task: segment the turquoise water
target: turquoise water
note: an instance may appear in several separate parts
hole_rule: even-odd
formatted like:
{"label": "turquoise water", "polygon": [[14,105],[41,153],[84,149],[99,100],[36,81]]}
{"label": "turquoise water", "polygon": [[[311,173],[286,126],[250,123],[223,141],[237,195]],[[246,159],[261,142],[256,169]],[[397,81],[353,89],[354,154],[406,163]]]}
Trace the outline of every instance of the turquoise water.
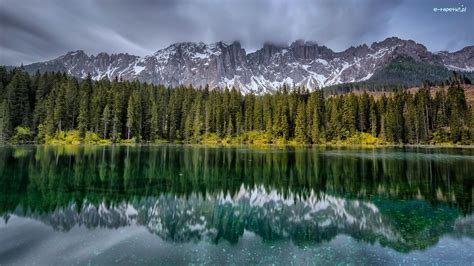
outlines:
{"label": "turquoise water", "polygon": [[0,264],[54,264],[58,265],[81,264],[223,264],[448,264],[474,264],[474,214],[474,149],[445,149],[397,148],[383,149],[271,148],[184,146],[0,146],[0,211],[3,221],[0,225]]}

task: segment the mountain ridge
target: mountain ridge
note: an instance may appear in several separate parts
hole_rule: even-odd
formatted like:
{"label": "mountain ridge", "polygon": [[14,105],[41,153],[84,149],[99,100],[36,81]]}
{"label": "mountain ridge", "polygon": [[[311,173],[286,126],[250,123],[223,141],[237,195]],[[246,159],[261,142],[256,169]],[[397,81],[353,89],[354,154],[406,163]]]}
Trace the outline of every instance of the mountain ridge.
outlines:
{"label": "mountain ridge", "polygon": [[62,71],[79,78],[85,78],[89,72],[93,79],[114,78],[133,80],[168,86],[191,85],[198,87],[208,85],[212,87],[235,87],[245,93],[261,93],[273,91],[285,84],[292,86],[303,86],[313,89],[332,85],[369,80],[373,75],[394,60],[400,57],[412,58],[414,62],[440,66],[450,70],[474,72],[474,46],[468,46],[454,52],[431,52],[423,45],[411,40],[403,40],[396,37],[391,37],[379,42],[350,47],[343,51],[335,52],[329,48],[311,41],[297,40],[288,45],[265,43],[263,47],[248,54],[238,41],[228,42],[221,41],[208,44],[201,42],[185,42],[175,43],[150,55],[140,57],[126,53],[109,53],[102,52],[96,55],[88,55],[82,50],[71,51],[52,60],[25,65],[27,72]]}
{"label": "mountain ridge", "polygon": [[[296,245],[316,244],[333,239],[340,234],[345,234],[365,242],[372,242],[376,240],[396,250],[406,251],[422,249],[430,246],[433,239],[437,240],[445,234],[469,236],[469,229],[474,221],[473,216],[459,217],[447,215],[442,219],[428,223],[415,237],[411,237],[396,221],[396,217],[390,211],[397,208],[417,207],[416,217],[422,217],[425,212],[433,211],[434,207],[424,203],[412,200],[404,201],[395,201],[377,200],[373,202],[359,199],[349,199],[328,194],[317,194],[313,191],[303,197],[290,193],[286,196],[272,189],[266,189],[261,186],[246,189],[243,184],[235,195],[223,193],[200,195],[192,193],[185,198],[170,194],[162,195],[158,197],[148,197],[130,202],[124,202],[109,207],[105,203],[95,204],[85,200],[82,206],[73,203],[63,208],[59,208],[49,213],[39,213],[25,212],[20,209],[10,215],[38,220],[56,230],[67,232],[79,225],[89,229],[101,228],[114,229],[130,226],[142,226],[149,232],[168,242],[185,243],[204,240],[215,243],[223,239],[236,244],[246,231],[251,232],[266,241],[289,239]],[[433,226],[445,226],[446,230],[441,233],[432,230]],[[449,213],[450,209],[443,205],[437,207],[445,213]],[[313,236],[301,233],[309,230],[319,233]]]}

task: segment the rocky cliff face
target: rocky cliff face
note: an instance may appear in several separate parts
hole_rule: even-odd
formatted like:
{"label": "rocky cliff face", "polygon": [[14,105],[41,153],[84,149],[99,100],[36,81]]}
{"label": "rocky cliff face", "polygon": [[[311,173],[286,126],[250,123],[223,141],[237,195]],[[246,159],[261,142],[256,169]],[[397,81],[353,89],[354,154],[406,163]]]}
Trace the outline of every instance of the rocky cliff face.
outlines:
{"label": "rocky cliff face", "polygon": [[451,53],[444,51],[437,54],[441,59],[442,64],[446,66],[451,69],[456,70],[463,71],[474,72],[474,46],[470,46],[453,53]]}
{"label": "rocky cliff face", "polygon": [[449,69],[460,71],[474,71],[474,45],[453,53],[445,52],[431,53],[422,45],[410,40],[403,40],[393,37],[380,42],[375,42],[370,46],[364,45],[353,47],[341,52],[335,52],[328,48],[312,42],[296,41],[288,46],[277,45],[268,43],[255,52],[247,54],[238,42],[229,43],[221,42],[210,44],[186,42],[174,44],[151,55],[142,57],[126,54],[113,54],[101,53],[96,56],[88,56],[82,51],[69,52],[65,55],[50,61],[32,64],[24,67],[29,71],[62,71],[80,78],[85,78],[89,72],[93,79],[112,78],[116,77],[128,80],[136,80],[169,86],[185,85],[219,87],[234,86],[244,93],[252,92],[259,93],[275,90],[284,84],[292,86],[305,86],[311,89],[343,83],[368,80],[374,73],[392,60],[401,56],[411,58],[418,62],[444,66]]}

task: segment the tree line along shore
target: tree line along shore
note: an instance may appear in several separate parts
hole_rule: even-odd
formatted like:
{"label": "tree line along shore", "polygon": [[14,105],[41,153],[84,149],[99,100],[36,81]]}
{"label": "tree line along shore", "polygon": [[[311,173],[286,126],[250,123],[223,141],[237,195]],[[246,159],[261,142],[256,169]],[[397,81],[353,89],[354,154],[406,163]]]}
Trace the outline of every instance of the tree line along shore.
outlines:
{"label": "tree line along shore", "polygon": [[454,75],[445,88],[433,90],[428,85],[417,90],[398,90],[376,97],[368,92],[329,95],[323,90],[310,91],[306,88],[283,86],[276,92],[262,95],[242,94],[234,88],[194,88],[190,85],[171,88],[134,81],[104,80],[94,81],[89,75],[82,81],[62,73],[38,73],[30,75],[20,68],[9,70],[0,67],[0,143],[94,144],[125,143],[193,143],[216,144],[330,144],[351,145],[356,144],[379,145],[474,145],[474,107],[468,104],[462,84],[466,81]]}

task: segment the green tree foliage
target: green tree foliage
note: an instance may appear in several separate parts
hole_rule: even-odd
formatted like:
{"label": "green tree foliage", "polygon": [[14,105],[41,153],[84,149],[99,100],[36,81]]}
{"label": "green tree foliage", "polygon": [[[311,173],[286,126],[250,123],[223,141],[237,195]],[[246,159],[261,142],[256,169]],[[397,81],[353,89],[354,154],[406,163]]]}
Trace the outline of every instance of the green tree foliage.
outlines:
{"label": "green tree foliage", "polygon": [[[444,161],[438,157],[430,159],[425,156],[402,156],[382,150],[374,151],[362,151],[356,156],[351,153],[338,154],[337,158],[327,155],[328,148],[314,149],[293,149],[289,152],[278,149],[268,152],[219,149],[160,146],[153,148],[139,146],[110,148],[94,146],[65,147],[48,145],[31,147],[3,147],[0,152],[0,174],[1,178],[0,195],[0,216],[6,219],[12,214],[40,219],[51,216],[64,210],[86,210],[91,206],[105,205],[112,209],[131,203],[140,211],[139,218],[150,219],[147,212],[156,205],[149,203],[158,197],[165,203],[160,210],[174,214],[183,213],[194,205],[193,214],[203,215],[216,226],[215,241],[234,240],[248,230],[260,235],[266,241],[281,241],[286,235],[302,247],[335,237],[337,232],[333,227],[319,228],[320,232],[328,232],[322,239],[320,233],[309,239],[307,232],[313,232],[314,225],[305,221],[287,223],[285,218],[295,217],[293,211],[301,211],[302,202],[310,202],[314,195],[329,195],[344,202],[358,204],[345,206],[351,210],[355,206],[370,211],[367,215],[375,215],[364,205],[359,205],[360,201],[374,202],[382,216],[364,216],[379,224],[388,224],[391,232],[396,232],[397,236],[382,234],[360,234],[360,228],[350,225],[344,231],[369,244],[378,241],[404,252],[422,249],[438,244],[438,239],[448,234],[473,237],[470,225],[460,232],[454,224],[462,218],[472,214],[472,192],[474,188],[472,177],[474,166],[470,157],[473,151],[447,152],[445,157],[455,157]],[[294,208],[278,212],[280,223],[269,225],[269,220],[252,206],[227,204],[223,207],[220,199],[222,194],[234,198],[240,196],[243,188],[247,191],[257,191],[262,187],[295,202]],[[77,219],[68,219],[61,223],[60,231],[77,230]],[[88,228],[108,226],[116,228],[116,223],[101,223],[96,219],[86,220]],[[166,223],[172,230],[176,228],[176,215],[169,215]]]}
{"label": "green tree foliage", "polygon": [[455,142],[461,141],[463,133],[467,130],[466,125],[468,124],[469,114],[468,108],[465,97],[463,89],[458,86],[453,86],[448,89],[447,95],[448,101],[449,123],[451,139],[454,143]]}
{"label": "green tree foliage", "polygon": [[327,96],[321,89],[310,93],[304,88],[283,86],[278,92],[261,95],[248,94],[243,96],[236,88],[214,89],[183,86],[172,88],[119,80],[107,80],[93,81],[90,76],[80,82],[61,73],[50,73],[29,75],[18,69],[7,71],[0,67],[0,142],[11,141],[19,128],[28,129],[30,138],[40,142],[63,135],[65,131],[75,131],[82,138],[96,139],[101,137],[116,142],[126,139],[147,142],[166,140],[173,142],[204,142],[211,137],[221,141],[236,141],[253,143],[251,138],[257,136],[267,142],[282,143],[291,141],[311,144],[345,141],[368,135],[381,141],[392,143],[441,143],[445,142],[469,144],[474,140],[472,107],[468,106],[461,84],[467,80],[464,76],[455,74],[449,79],[450,89],[439,88],[434,91],[429,84],[413,93],[403,90],[375,97],[366,92]]}
{"label": "green tree foliage", "polygon": [[92,91],[92,82],[91,77],[92,76],[88,75],[85,81],[82,83],[79,95],[80,99],[79,106],[78,127],[79,131],[80,129],[81,135],[84,135],[87,130],[89,130],[90,126],[90,98]]}
{"label": "green tree foliage", "polygon": [[10,138],[12,131],[11,121],[8,104],[7,100],[3,100],[0,104],[0,143],[4,143],[5,142]]}
{"label": "green tree foliage", "polygon": [[31,107],[30,96],[29,80],[29,76],[24,72],[16,68],[12,74],[12,79],[6,87],[6,97],[3,96],[8,102],[7,106],[10,118],[11,127],[15,128],[18,126],[30,126],[29,122],[31,117],[30,115]]}
{"label": "green tree foliage", "polygon": [[142,121],[141,113],[140,96],[137,91],[134,91],[130,96],[128,101],[127,110],[127,118],[126,122],[127,132],[127,139],[130,139],[131,137],[135,137],[139,139],[141,137]]}
{"label": "green tree foliage", "polygon": [[296,117],[295,126],[295,140],[299,142],[300,143],[307,143],[309,142],[309,138],[307,128],[308,123],[307,118],[306,110],[304,102],[300,102],[298,106]]}
{"label": "green tree foliage", "polygon": [[106,105],[103,111],[102,117],[103,127],[103,138],[106,139],[108,135],[108,127],[110,120],[110,109],[108,105]]}

